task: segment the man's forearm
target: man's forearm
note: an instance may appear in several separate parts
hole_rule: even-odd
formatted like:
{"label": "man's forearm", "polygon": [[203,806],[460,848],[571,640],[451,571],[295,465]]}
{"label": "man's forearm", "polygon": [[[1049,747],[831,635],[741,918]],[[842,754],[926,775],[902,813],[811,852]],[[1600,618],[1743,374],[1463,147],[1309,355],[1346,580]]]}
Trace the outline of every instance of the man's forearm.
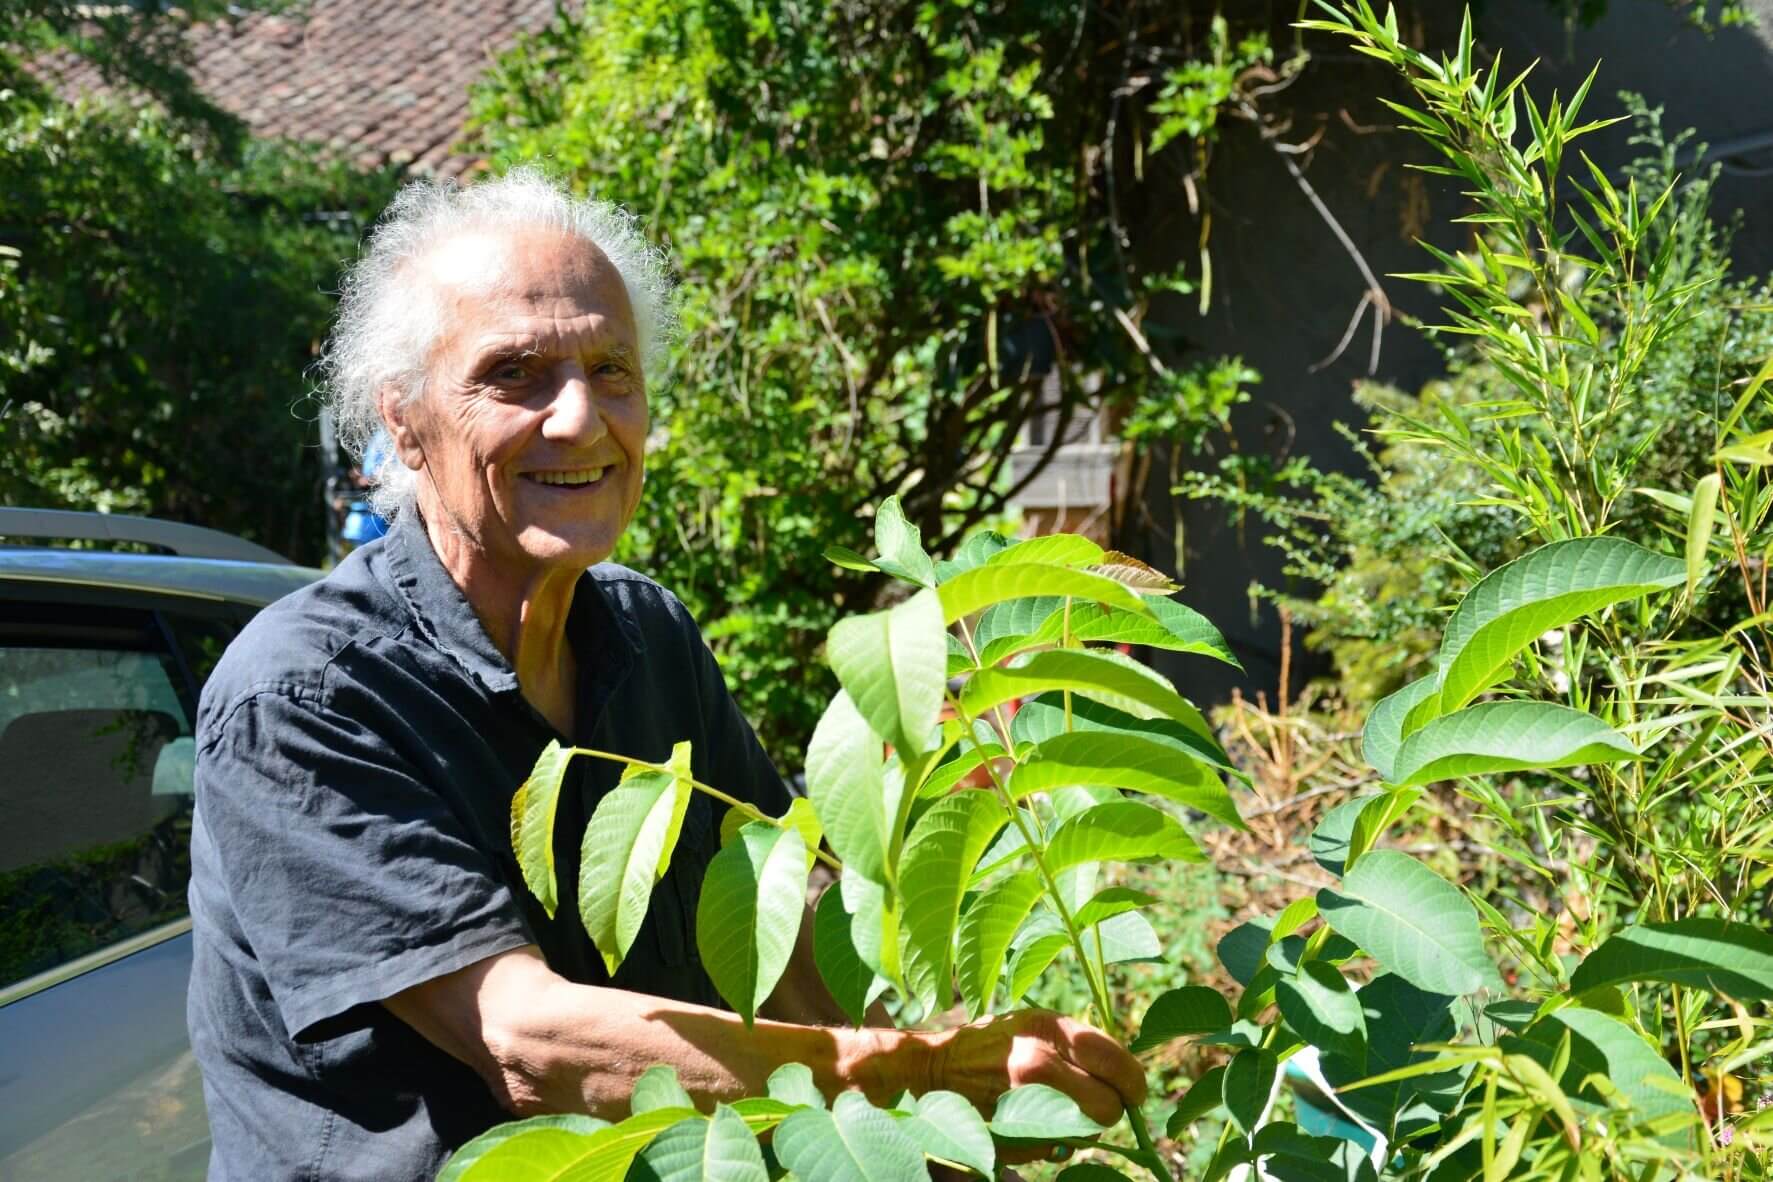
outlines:
{"label": "man's forearm", "polygon": [[386,1005],[432,1040],[480,1072],[508,1108],[522,1115],[579,1110],[610,1119],[625,1117],[633,1084],[646,1069],[661,1062],[674,1068],[681,1083],[702,1106],[763,1093],[769,1074],[786,1062],[807,1064],[820,1090],[829,1096],[852,1087],[885,1104],[907,1089],[920,1093],[930,1087],[933,1052],[927,1038],[892,1030],[810,1026],[759,1019],[749,1029],[734,1013],[613,988],[574,984],[551,972],[538,956],[527,951],[505,954],[388,1000]]}
{"label": "man's forearm", "polygon": [[826,1096],[856,1088],[878,1104],[890,1104],[903,1091],[953,1090],[986,1112],[1003,1092],[1026,1083],[1041,1083],[1069,1094],[1095,1121],[1112,1124],[1126,1104],[1142,1103],[1146,1088],[1143,1068],[1118,1042],[1081,1023],[1042,1011],[1019,1011],[938,1033],[801,1025],[760,1019],[748,1027],[732,1013],[613,988],[573,984],[549,969],[534,945],[494,956],[391,996],[383,1004],[427,1039],[479,1072],[505,1107],[521,1115],[578,1111],[616,1120],[626,1115],[633,1084],[653,1064],[669,1064],[700,1107],[764,1092],[769,1075],[785,1062],[805,1063]]}
{"label": "man's forearm", "polygon": [[730,1012],[613,989],[563,983],[555,988],[544,1012],[520,1036],[520,1059],[544,1065],[536,1082],[541,1110],[579,1109],[614,1120],[626,1115],[632,1084],[645,1069],[660,1062],[673,1067],[686,1090],[706,1106],[764,1092],[769,1074],[786,1062],[808,1065],[820,1090],[827,1095],[858,1088],[878,1103],[887,1103],[908,1088],[917,1093],[929,1089],[930,1050],[918,1036],[887,1029],[809,1026],[758,1019],[749,1028]]}

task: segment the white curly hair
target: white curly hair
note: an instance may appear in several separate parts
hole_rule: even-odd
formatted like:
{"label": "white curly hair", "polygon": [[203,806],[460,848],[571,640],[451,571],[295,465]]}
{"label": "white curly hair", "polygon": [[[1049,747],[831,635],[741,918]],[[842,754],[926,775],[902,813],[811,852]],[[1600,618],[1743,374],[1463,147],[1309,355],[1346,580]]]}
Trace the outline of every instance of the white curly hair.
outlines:
{"label": "white curly hair", "polygon": [[[361,256],[343,275],[335,324],[317,367],[340,444],[362,463],[373,439],[383,428],[379,407],[381,391],[393,386],[407,402],[424,392],[430,355],[442,323],[439,310],[416,279],[411,264],[451,237],[466,230],[513,228],[560,230],[596,245],[621,274],[634,313],[643,372],[654,387],[664,380],[676,324],[674,290],[665,254],[648,243],[636,217],[613,203],[577,197],[536,169],[522,166],[500,177],[465,186],[451,180],[420,179],[404,185],[380,218]],[[417,475],[384,446],[378,462],[365,467],[373,509],[391,519],[416,496]]]}

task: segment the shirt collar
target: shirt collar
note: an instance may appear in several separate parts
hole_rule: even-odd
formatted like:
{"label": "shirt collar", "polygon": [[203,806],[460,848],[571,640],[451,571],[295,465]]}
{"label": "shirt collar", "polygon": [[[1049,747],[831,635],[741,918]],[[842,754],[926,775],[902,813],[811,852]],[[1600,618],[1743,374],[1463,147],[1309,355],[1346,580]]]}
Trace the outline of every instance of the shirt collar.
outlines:
{"label": "shirt collar", "polygon": [[[519,688],[515,671],[487,634],[471,604],[440,561],[418,512],[409,510],[397,515],[382,546],[394,585],[405,600],[422,635],[492,693],[516,692]],[[612,609],[598,581],[588,570],[578,581],[567,626],[567,638],[580,662],[582,692],[600,684],[605,693],[592,692],[596,713],[600,713],[609,689],[627,673],[641,644],[633,623]]]}

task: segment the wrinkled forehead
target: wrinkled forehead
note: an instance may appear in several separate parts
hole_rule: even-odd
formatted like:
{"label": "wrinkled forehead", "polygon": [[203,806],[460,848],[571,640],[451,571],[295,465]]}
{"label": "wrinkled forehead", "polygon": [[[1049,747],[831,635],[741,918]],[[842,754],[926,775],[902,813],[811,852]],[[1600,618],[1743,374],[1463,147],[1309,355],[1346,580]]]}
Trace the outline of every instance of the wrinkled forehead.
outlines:
{"label": "wrinkled forehead", "polygon": [[419,286],[428,292],[438,314],[436,345],[445,347],[463,335],[516,327],[523,321],[568,318],[592,313],[619,323],[633,336],[633,311],[620,273],[598,246],[576,235],[555,229],[468,228],[448,237],[414,262]]}

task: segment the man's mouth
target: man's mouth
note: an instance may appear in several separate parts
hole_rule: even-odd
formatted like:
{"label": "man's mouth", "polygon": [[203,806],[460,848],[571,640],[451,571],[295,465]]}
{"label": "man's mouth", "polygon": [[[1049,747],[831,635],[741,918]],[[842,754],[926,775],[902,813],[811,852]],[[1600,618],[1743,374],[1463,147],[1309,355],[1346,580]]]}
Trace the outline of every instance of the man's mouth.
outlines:
{"label": "man's mouth", "polygon": [[571,488],[584,488],[599,483],[608,469],[606,465],[590,468],[530,472],[522,474],[524,479],[544,485]]}

